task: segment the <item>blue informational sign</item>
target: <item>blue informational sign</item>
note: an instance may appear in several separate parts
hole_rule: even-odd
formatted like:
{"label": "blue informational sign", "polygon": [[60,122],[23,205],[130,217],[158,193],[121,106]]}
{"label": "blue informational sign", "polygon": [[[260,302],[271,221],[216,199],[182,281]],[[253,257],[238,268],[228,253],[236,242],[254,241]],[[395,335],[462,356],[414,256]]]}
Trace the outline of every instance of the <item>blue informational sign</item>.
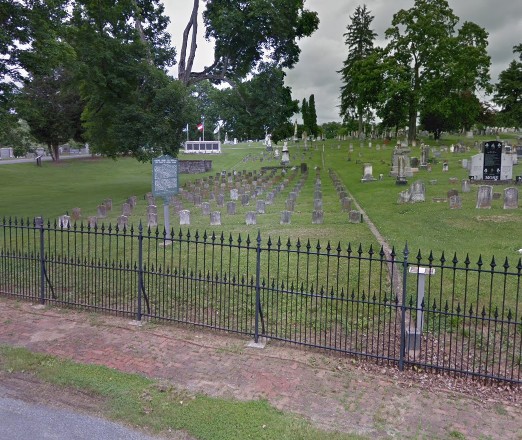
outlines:
{"label": "blue informational sign", "polygon": [[155,197],[161,197],[166,199],[172,195],[178,194],[179,188],[178,160],[167,155],[166,155],[153,159],[153,167],[152,192]]}

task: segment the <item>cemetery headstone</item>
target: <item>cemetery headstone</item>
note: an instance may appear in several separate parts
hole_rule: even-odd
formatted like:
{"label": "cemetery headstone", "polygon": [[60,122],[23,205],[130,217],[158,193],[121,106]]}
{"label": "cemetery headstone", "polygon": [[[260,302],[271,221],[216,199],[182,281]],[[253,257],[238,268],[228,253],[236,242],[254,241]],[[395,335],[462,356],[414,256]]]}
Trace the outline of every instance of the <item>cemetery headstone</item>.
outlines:
{"label": "cemetery headstone", "polygon": [[124,203],[122,206],[122,215],[127,217],[131,215],[132,211],[132,208],[130,204],[128,203]]}
{"label": "cemetery headstone", "polygon": [[258,214],[264,214],[265,212],[265,201],[263,200],[257,200],[256,203],[256,210]]}
{"label": "cemetery headstone", "polygon": [[236,202],[232,201],[228,201],[230,202],[227,202],[227,214],[232,215],[236,214]]}
{"label": "cemetery headstone", "polygon": [[517,209],[518,207],[518,189],[513,187],[509,187],[509,188],[504,189],[504,209]]}
{"label": "cemetery headstone", "polygon": [[323,224],[324,218],[324,212],[321,210],[314,210],[312,213],[312,224]]}
{"label": "cemetery headstone", "polygon": [[89,216],[88,219],[88,227],[91,228],[95,228],[97,225],[97,217],[95,216]]}
{"label": "cemetery headstone", "polygon": [[128,217],[125,215],[119,215],[117,219],[117,224],[118,228],[123,229],[127,227],[128,225]]}
{"label": "cemetery headstone", "polygon": [[410,202],[415,203],[420,202],[424,202],[425,200],[425,187],[424,182],[420,181],[415,181],[410,189]]}
{"label": "cemetery headstone", "polygon": [[356,210],[351,210],[349,213],[349,222],[352,223],[361,223],[362,221],[362,213]]}
{"label": "cemetery headstone", "polygon": [[467,179],[463,179],[462,182],[461,191],[464,193],[469,193],[471,190],[470,185],[470,181]]}
{"label": "cemetery headstone", "polygon": [[363,176],[361,180],[361,182],[369,182],[377,180],[373,177],[373,168],[372,164],[366,163],[363,168]]}
{"label": "cemetery headstone", "polygon": [[210,203],[208,202],[203,202],[201,205],[201,211],[202,215],[206,216],[210,215]]}
{"label": "cemetery headstone", "polygon": [[81,219],[81,208],[73,208],[72,211],[71,219],[74,221],[77,221]]}
{"label": "cemetery headstone", "polygon": [[190,211],[188,210],[181,210],[179,213],[180,225],[190,225]]}
{"label": "cemetery headstone", "polygon": [[58,222],[58,226],[59,228],[63,228],[65,229],[70,227],[70,219],[71,219],[69,215],[63,215],[59,217]]}
{"label": "cemetery headstone", "polygon": [[210,213],[210,225],[213,226],[220,226],[221,224],[221,212],[219,211],[214,211]]}
{"label": "cemetery headstone", "polygon": [[460,196],[454,194],[449,197],[449,205],[450,209],[461,209],[462,207],[462,200]]}
{"label": "cemetery headstone", "polygon": [[281,211],[280,223],[281,225],[286,224],[290,224],[291,222],[291,211],[287,210],[283,211]]}
{"label": "cemetery headstone", "polygon": [[147,223],[148,227],[157,227],[158,225],[157,213],[153,212],[149,212],[147,215]]}
{"label": "cemetery headstone", "polygon": [[107,208],[105,204],[100,204],[102,205],[98,205],[97,210],[97,217],[100,218],[106,218],[107,214]]}
{"label": "cemetery headstone", "polygon": [[257,221],[257,213],[254,211],[250,211],[246,213],[246,219],[245,217],[246,225],[256,225]]}
{"label": "cemetery headstone", "polygon": [[493,187],[489,185],[482,185],[478,188],[476,208],[481,209],[490,209],[493,196]]}

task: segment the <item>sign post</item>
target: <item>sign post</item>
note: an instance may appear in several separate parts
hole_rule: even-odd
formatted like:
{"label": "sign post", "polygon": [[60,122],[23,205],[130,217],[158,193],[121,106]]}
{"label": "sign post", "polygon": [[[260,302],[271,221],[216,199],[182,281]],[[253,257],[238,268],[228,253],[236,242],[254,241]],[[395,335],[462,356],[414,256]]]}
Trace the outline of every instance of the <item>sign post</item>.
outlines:
{"label": "sign post", "polygon": [[176,195],[179,191],[178,160],[167,155],[165,155],[157,158],[153,159],[153,167],[152,190],[154,197],[163,198],[164,202],[164,223],[166,232],[168,237],[170,229],[169,199],[171,195]]}

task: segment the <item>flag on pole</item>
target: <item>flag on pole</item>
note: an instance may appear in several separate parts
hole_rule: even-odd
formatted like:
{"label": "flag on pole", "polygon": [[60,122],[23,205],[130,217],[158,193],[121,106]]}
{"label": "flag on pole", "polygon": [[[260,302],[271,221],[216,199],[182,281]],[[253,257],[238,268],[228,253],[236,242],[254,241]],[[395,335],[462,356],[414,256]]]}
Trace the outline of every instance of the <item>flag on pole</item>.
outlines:
{"label": "flag on pole", "polygon": [[188,132],[189,128],[189,124],[187,123],[186,127],[181,131],[183,132]]}
{"label": "flag on pole", "polygon": [[199,123],[197,126],[197,130],[203,132],[204,128],[204,127],[203,123]]}

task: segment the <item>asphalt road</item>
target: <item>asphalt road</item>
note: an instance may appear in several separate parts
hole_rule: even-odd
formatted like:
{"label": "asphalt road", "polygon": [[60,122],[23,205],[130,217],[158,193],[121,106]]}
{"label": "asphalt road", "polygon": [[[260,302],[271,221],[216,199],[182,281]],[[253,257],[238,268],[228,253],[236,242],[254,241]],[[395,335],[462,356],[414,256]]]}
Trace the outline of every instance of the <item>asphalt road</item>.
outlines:
{"label": "asphalt road", "polygon": [[[154,438],[132,430],[112,422],[99,418],[41,405],[29,404],[20,400],[0,397],[0,439],[19,440],[38,440],[42,439],[63,440],[153,440]],[[0,396],[3,389],[0,385]]]}

